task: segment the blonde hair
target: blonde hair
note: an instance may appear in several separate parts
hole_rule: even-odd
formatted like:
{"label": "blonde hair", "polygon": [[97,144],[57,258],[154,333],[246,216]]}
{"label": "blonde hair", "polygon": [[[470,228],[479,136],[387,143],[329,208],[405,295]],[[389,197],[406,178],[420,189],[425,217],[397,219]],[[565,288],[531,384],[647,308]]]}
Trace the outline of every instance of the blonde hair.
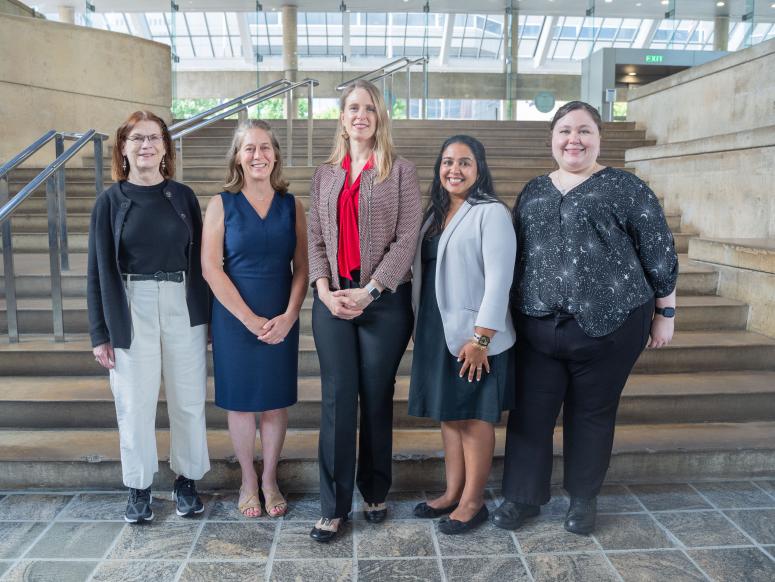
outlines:
{"label": "blonde hair", "polygon": [[[377,119],[377,126],[375,131],[373,148],[374,164],[377,174],[377,183],[385,179],[390,175],[395,157],[394,147],[391,132],[391,125],[384,99],[381,93],[374,84],[365,80],[357,80],[344,89],[339,101],[340,113],[345,111],[346,99],[357,89],[364,89],[370,96],[376,109]],[[349,151],[349,137],[346,132],[340,115],[334,144],[330,156],[324,163],[340,165]]]}
{"label": "blonde hair", "polygon": [[239,124],[235,130],[228,154],[228,177],[223,187],[227,191],[234,193],[241,191],[244,185],[244,173],[238,159],[238,155],[247,132],[253,129],[261,129],[269,134],[275,157],[275,163],[270,175],[270,183],[273,189],[283,196],[287,193],[289,184],[282,174],[282,159],[279,144],[269,124],[263,120],[251,119]]}

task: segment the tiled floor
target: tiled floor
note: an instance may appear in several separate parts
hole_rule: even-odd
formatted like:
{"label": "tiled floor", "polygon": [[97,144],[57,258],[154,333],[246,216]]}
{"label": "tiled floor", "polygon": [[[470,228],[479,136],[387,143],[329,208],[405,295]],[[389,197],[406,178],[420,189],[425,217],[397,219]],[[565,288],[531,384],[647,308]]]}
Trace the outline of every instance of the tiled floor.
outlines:
{"label": "tiled floor", "polygon": [[[600,514],[596,534],[586,537],[569,534],[561,527],[568,500],[559,489],[539,517],[512,534],[487,524],[469,535],[448,537],[438,532],[436,523],[412,518],[412,507],[427,496],[424,492],[396,492],[389,501],[390,519],[381,525],[366,524],[356,513],[335,542],[325,546],[312,541],[307,535],[319,512],[316,494],[290,494],[290,512],[284,519],[245,519],[236,512],[234,494],[206,495],[207,510],[199,519],[179,519],[168,496],[154,500],[155,521],[144,526],[129,526],[121,520],[127,496],[122,492],[81,492],[59,493],[15,492],[0,493],[0,581],[208,581],[257,580],[459,581],[667,581],[674,582],[708,580],[743,582],[775,581],[775,481],[739,481],[731,482],[607,486],[599,500]],[[499,503],[498,491],[489,491],[491,509]]]}

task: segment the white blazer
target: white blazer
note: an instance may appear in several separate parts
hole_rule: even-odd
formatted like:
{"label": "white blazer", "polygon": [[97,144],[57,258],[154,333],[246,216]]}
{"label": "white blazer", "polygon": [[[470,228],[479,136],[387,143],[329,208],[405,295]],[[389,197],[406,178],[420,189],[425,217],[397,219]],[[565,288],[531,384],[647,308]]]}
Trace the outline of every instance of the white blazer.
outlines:
{"label": "white blazer", "polygon": [[[442,320],[447,347],[452,355],[457,356],[464,344],[472,339],[475,326],[497,330],[489,348],[489,354],[496,355],[509,349],[516,342],[516,334],[509,311],[509,294],[514,272],[516,253],[516,236],[510,215],[506,207],[499,203],[481,203],[473,205],[465,201],[441,234],[438,248],[435,283],[436,296]],[[415,315],[415,333],[422,283],[422,240],[432,222],[429,218],[422,227],[413,264],[412,302]]]}

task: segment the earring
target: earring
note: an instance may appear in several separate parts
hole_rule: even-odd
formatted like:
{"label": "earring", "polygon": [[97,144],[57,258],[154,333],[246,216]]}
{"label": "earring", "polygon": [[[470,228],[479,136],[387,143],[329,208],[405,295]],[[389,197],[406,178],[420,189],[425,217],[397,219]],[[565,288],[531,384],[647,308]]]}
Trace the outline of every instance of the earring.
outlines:
{"label": "earring", "polygon": [[342,138],[347,141],[349,141],[349,134],[345,131],[343,131],[342,134]]}
{"label": "earring", "polygon": [[129,165],[128,162],[128,158],[125,156],[123,157],[122,168],[125,174],[128,170]]}
{"label": "earring", "polygon": [[166,158],[163,157],[161,163],[161,169],[162,173],[165,173],[167,168],[166,162]]}

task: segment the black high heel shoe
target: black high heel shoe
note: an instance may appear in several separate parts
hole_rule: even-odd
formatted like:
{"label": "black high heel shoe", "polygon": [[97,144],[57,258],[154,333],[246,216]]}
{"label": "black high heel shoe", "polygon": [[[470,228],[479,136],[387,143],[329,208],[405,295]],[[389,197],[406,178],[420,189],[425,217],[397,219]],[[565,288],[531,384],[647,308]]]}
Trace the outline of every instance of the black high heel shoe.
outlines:
{"label": "black high heel shoe", "polygon": [[337,535],[347,520],[347,516],[339,518],[329,518],[321,517],[310,532],[310,537],[316,541],[324,543],[332,541]]}

